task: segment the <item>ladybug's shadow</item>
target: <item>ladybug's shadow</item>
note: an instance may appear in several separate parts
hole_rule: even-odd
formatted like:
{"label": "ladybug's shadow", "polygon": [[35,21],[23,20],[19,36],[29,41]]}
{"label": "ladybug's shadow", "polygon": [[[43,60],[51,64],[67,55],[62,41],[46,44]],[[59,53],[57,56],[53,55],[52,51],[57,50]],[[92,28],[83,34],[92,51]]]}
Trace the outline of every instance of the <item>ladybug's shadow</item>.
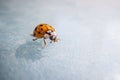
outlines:
{"label": "ladybug's shadow", "polygon": [[32,60],[32,61],[40,59],[43,57],[42,55],[44,48],[43,50],[42,43],[38,42],[30,41],[32,42],[26,42],[26,43],[21,45],[17,48],[15,56],[17,57],[15,58],[21,58],[22,59],[23,58],[27,60]]}

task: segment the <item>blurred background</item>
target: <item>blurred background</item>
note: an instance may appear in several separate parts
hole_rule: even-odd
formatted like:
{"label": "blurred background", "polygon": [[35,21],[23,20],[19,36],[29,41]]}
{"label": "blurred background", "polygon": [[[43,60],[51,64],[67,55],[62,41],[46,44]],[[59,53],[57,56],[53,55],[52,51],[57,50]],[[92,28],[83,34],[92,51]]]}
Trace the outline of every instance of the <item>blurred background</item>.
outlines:
{"label": "blurred background", "polygon": [[[0,0],[0,80],[120,80],[120,0]],[[34,28],[40,23],[47,23],[55,27],[59,37],[60,41],[56,43],[50,44],[48,39],[47,42],[47,47],[43,50],[43,40],[41,39],[36,41],[32,41],[33,37],[29,35],[34,31]]]}

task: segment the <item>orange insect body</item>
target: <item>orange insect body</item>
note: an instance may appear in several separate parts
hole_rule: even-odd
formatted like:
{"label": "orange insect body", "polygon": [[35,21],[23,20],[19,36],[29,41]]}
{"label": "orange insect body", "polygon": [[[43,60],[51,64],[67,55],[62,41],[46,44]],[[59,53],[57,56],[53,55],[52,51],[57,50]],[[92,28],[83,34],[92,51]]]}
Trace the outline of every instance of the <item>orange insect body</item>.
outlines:
{"label": "orange insect body", "polygon": [[33,36],[37,38],[43,38],[44,34],[49,30],[54,31],[56,30],[51,26],[48,24],[41,24],[37,25],[33,32]]}

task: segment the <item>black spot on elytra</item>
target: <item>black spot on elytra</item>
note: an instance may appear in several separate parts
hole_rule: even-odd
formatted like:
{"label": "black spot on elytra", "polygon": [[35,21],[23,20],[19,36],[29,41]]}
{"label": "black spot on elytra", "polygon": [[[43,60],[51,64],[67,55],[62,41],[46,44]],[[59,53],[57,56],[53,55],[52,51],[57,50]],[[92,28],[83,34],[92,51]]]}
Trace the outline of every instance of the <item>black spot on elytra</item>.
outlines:
{"label": "black spot on elytra", "polygon": [[44,26],[42,24],[39,26]]}
{"label": "black spot on elytra", "polygon": [[40,32],[37,33],[40,34]]}
{"label": "black spot on elytra", "polygon": [[40,29],[43,30],[43,28]]}

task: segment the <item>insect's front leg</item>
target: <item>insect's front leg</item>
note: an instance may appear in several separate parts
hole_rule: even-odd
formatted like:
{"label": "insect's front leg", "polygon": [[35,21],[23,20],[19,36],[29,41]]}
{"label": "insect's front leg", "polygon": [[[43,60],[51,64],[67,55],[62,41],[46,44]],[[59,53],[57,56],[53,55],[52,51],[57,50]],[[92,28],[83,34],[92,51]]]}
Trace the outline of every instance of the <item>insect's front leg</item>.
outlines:
{"label": "insect's front leg", "polygon": [[44,37],[43,41],[44,39],[44,49],[46,46],[46,42]]}
{"label": "insect's front leg", "polygon": [[35,38],[35,39],[32,40],[35,41],[39,38]]}

